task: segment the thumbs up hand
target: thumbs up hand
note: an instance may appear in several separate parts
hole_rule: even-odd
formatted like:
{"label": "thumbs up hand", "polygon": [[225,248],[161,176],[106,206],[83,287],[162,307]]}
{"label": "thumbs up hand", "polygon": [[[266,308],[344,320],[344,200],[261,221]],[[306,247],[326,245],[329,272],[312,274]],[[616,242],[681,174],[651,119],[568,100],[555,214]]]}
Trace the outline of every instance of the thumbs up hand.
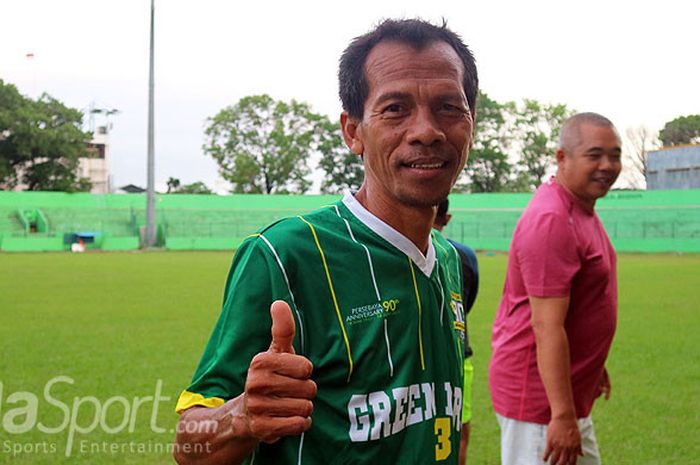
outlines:
{"label": "thumbs up hand", "polygon": [[252,360],[249,366],[245,388],[245,414],[250,436],[264,442],[273,442],[284,436],[300,434],[311,427],[312,400],[316,397],[317,386],[310,378],[313,367],[308,359],[295,353],[292,344],[295,333],[295,322],[289,306],[285,301],[275,301],[271,306],[272,328],[271,326],[272,341],[269,349],[256,355]]}
{"label": "thumbs up hand", "polygon": [[284,301],[279,300],[274,302],[271,306],[270,310],[272,321],[272,326],[271,330],[272,340],[270,347],[269,352],[282,353],[295,353],[294,349],[292,345],[295,334],[295,323],[289,305]]}

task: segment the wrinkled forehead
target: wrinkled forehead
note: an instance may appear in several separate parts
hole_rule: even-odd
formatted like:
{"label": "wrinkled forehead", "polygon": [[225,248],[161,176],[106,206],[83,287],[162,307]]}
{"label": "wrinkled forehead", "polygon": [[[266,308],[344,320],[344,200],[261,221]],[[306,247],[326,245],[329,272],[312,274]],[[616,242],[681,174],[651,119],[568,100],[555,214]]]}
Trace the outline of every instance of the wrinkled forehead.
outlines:
{"label": "wrinkled forehead", "polygon": [[451,45],[442,41],[432,41],[418,48],[410,44],[393,40],[378,43],[369,53],[364,65],[364,71],[369,86],[388,79],[437,79],[454,80],[461,85],[465,71],[462,61]]}

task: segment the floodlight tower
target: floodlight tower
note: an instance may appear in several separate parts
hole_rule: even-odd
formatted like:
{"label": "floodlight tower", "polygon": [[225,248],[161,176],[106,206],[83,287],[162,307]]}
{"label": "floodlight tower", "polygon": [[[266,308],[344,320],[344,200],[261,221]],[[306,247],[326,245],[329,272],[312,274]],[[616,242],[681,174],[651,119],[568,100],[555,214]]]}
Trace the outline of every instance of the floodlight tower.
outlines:
{"label": "floodlight tower", "polygon": [[[80,157],[79,169],[82,177],[88,177],[91,181],[93,185],[91,189],[91,193],[109,193],[112,189],[112,177],[110,174],[110,134],[113,126],[111,117],[120,113],[119,109],[111,108],[100,108],[96,107],[95,102],[91,101],[87,110],[88,120],[88,130],[91,135],[90,147],[94,152],[92,157]],[[96,124],[96,115],[101,115],[99,124]]]}
{"label": "floodlight tower", "polygon": [[101,114],[105,116],[106,123],[104,127],[105,127],[107,132],[111,131],[113,126],[111,120],[111,116],[115,115],[120,113],[120,110],[115,108],[110,109],[106,108],[97,108],[95,102],[91,101],[87,111],[88,115],[88,131],[94,134],[96,130],[95,117],[96,114]]}
{"label": "floodlight tower", "polygon": [[147,173],[147,195],[146,226],[144,244],[146,248],[154,247],[156,240],[155,215],[154,172],[154,0],[151,0],[150,33],[149,85],[148,127],[148,150]]}

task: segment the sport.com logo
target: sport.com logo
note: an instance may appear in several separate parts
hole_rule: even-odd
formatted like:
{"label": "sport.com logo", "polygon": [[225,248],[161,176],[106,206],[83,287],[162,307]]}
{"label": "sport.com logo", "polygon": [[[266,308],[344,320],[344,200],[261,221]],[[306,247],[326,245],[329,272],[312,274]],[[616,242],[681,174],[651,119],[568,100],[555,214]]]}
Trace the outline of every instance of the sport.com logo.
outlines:
{"label": "sport.com logo", "polygon": [[[17,391],[4,396],[4,385],[0,380],[0,433],[6,437],[13,437],[18,440],[4,439],[0,445],[0,452],[15,456],[35,453],[50,454],[57,453],[59,444],[54,441],[30,442],[21,442],[22,435],[35,430],[47,435],[59,435],[67,432],[65,443],[65,456],[69,458],[72,454],[99,453],[122,454],[173,452],[172,438],[176,430],[163,428],[157,424],[158,412],[163,402],[169,402],[172,398],[162,395],[163,383],[160,379],[156,381],[154,394],[142,397],[115,396],[102,400],[94,396],[74,396],[69,403],[59,399],[54,393],[63,385],[74,385],[75,381],[70,377],[61,375],[50,379],[45,385],[41,396],[27,391]],[[143,419],[145,415],[149,415],[149,425],[151,432],[160,434],[168,433],[167,440],[161,443],[117,442],[95,442],[83,439],[76,443],[76,434],[87,435],[99,431],[112,435],[123,433],[135,433],[138,418]],[[180,428],[196,429],[187,433],[198,433],[216,432],[216,422],[185,422]],[[57,424],[47,424],[39,419],[40,411],[44,412],[50,409],[57,410],[61,419]],[[201,447],[210,447],[207,445],[196,444]]]}

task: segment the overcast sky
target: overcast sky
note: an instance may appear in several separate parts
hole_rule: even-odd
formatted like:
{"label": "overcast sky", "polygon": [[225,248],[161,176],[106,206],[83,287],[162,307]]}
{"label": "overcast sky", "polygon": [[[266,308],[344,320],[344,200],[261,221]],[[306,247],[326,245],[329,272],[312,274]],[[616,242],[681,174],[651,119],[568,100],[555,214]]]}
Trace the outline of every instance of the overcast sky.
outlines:
{"label": "overcast sky", "polygon": [[[340,111],[336,80],[338,57],[349,41],[385,17],[420,17],[437,22],[443,17],[471,48],[477,59],[482,89],[498,101],[532,98],[545,102],[564,103],[578,111],[596,111],[610,117],[621,130],[643,124],[656,131],[676,116],[700,113],[700,2],[687,0],[639,1],[592,0],[572,2],[563,0],[500,1],[440,0],[304,1],[156,0],[156,183],[158,188],[172,175],[187,183],[200,180],[220,190],[216,163],[201,152],[205,119],[247,95],[267,93],[278,99],[307,101],[314,110],[336,118]],[[93,101],[96,107],[121,110],[112,120],[111,166],[115,185],[145,185],[150,0],[0,0],[0,79],[15,84],[23,94],[35,97],[45,91],[74,108],[87,109]]]}

